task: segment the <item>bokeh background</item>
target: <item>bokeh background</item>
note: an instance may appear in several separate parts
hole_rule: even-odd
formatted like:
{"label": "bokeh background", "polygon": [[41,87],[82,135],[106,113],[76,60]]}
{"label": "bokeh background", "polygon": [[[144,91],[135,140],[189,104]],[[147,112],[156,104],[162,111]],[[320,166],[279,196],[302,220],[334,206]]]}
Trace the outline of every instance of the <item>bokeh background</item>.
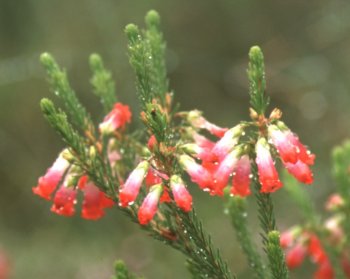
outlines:
{"label": "bokeh background", "polygon": [[[242,119],[248,119],[248,103],[246,70],[248,49],[258,43],[265,52],[268,90],[272,98],[272,108],[278,106],[283,110],[285,121],[317,155],[314,186],[304,187],[312,196],[319,210],[334,186],[331,177],[330,150],[349,136],[350,102],[350,2],[346,0],[292,0],[278,1],[242,0],[144,1],[80,0],[70,1],[24,0],[20,1],[0,0],[0,249],[9,258],[12,279],[61,278],[83,279],[110,278],[114,259],[123,258],[132,270],[149,278],[188,278],[183,256],[148,237],[116,210],[110,210],[105,218],[97,222],[88,222],[77,217],[65,218],[50,214],[48,203],[32,195],[31,188],[50,165],[63,145],[42,117],[38,104],[42,97],[55,98],[49,91],[44,72],[38,62],[39,53],[50,51],[68,71],[71,82],[81,99],[98,121],[101,117],[99,102],[91,93],[88,55],[94,52],[100,53],[116,79],[119,99],[130,104],[136,116],[138,108],[135,96],[134,79],[126,57],[126,41],[123,31],[125,24],[132,22],[142,26],[145,13],[152,8],[158,10],[162,17],[162,26],[169,48],[167,56],[171,85],[183,109],[197,108],[205,112],[208,119],[223,126],[232,126]],[[231,268],[242,278],[248,278],[246,261],[242,255],[219,198],[211,198],[206,194],[193,189],[196,207],[205,227],[213,235],[214,243],[221,249]],[[283,229],[299,221],[301,215],[282,190],[274,196],[279,227]],[[249,213],[253,232],[258,230],[253,197]],[[306,264],[304,271],[294,271],[294,278],[310,278],[311,265]]]}

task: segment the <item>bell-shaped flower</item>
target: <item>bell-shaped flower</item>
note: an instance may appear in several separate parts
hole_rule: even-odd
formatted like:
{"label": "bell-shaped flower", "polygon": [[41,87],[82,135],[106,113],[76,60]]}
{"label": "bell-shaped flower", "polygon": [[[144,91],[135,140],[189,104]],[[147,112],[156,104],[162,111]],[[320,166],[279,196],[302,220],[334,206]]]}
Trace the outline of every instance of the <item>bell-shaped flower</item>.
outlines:
{"label": "bell-shaped flower", "polygon": [[75,214],[75,208],[77,191],[78,190],[73,187],[68,186],[64,183],[56,192],[53,200],[53,204],[51,208],[51,211],[59,215],[68,216],[66,217],[71,216]]}
{"label": "bell-shaped flower", "polygon": [[160,197],[162,192],[162,188],[163,188],[161,184],[158,184],[151,187],[148,193],[139,209],[138,214],[138,218],[139,222],[141,225],[145,225],[149,223],[152,220],[158,209],[158,205]]}
{"label": "bell-shaped flower", "polygon": [[240,136],[244,133],[243,130],[243,126],[240,124],[228,130],[224,135],[215,145],[212,149],[212,152],[214,156],[216,156],[217,160],[219,161],[223,160],[226,156],[234,147],[238,142]]}
{"label": "bell-shaped flower", "polygon": [[119,191],[119,205],[123,207],[127,207],[129,205],[133,204],[136,198],[137,197],[143,181],[148,171],[149,167],[149,163],[146,161],[141,161],[143,162],[139,163],[137,167],[131,172],[124,185],[121,185],[121,187]]}
{"label": "bell-shaped flower", "polygon": [[121,103],[116,103],[113,108],[111,112],[107,114],[103,121],[99,126],[101,133],[106,134],[110,134],[117,130],[118,128],[122,129],[125,127],[126,123],[130,123],[131,119],[131,112],[128,106]]}
{"label": "bell-shaped flower", "polygon": [[251,173],[251,169],[250,160],[248,155],[243,155],[237,162],[234,168],[233,173],[232,186],[231,190],[231,194],[236,195],[243,197],[247,196],[251,194],[250,186],[250,182],[252,174]]}
{"label": "bell-shaped flower", "polygon": [[290,248],[290,249],[286,254],[286,262],[287,266],[291,269],[295,268],[301,265],[303,262],[307,254],[307,250],[305,246],[301,243],[297,243],[294,247]]}
{"label": "bell-shaped flower", "polygon": [[306,184],[310,184],[313,183],[313,174],[311,170],[308,165],[299,160],[295,164],[289,163],[284,163],[285,166],[288,172],[291,174],[299,181]]}
{"label": "bell-shaped flower", "polygon": [[82,205],[82,210],[81,214],[82,218],[92,220],[96,220],[104,216],[105,213],[103,209],[114,206],[114,202],[106,196],[101,190],[90,181],[81,187],[82,192],[84,193],[84,197]]}
{"label": "bell-shaped flower", "polygon": [[268,131],[269,137],[276,148],[283,162],[296,163],[298,159],[298,147],[294,145],[294,143],[289,140],[289,135],[290,131],[288,130],[280,130],[277,126],[273,125],[268,126]]}
{"label": "bell-shaped flower", "polygon": [[187,118],[188,122],[195,128],[200,129],[206,129],[210,133],[218,137],[222,137],[228,129],[220,127],[210,122],[203,117],[201,112],[197,110],[193,110],[188,113]]}
{"label": "bell-shaped flower", "polygon": [[183,181],[180,176],[174,175],[173,175],[170,180],[170,186],[175,202],[179,208],[181,208],[183,211],[188,212],[192,210],[192,197],[186,188],[186,187]]}
{"label": "bell-shaped flower", "polygon": [[238,156],[239,152],[238,149],[235,149],[228,154],[227,154],[225,158],[219,163],[218,167],[214,173],[212,174],[213,178],[213,187],[214,192],[213,194],[219,195],[223,195],[223,190],[228,184],[229,178],[233,175],[233,171],[238,160]]}
{"label": "bell-shaped flower", "polygon": [[215,157],[211,151],[211,149],[209,148],[202,147],[198,145],[193,143],[188,143],[190,144],[185,144],[181,146],[182,151],[183,150],[190,155],[194,157],[203,161],[211,161],[215,159]]}
{"label": "bell-shaped flower", "polygon": [[206,190],[206,189],[210,189],[212,186],[212,177],[209,171],[202,166],[197,163],[194,159],[187,155],[181,155],[179,158],[179,162],[182,167],[188,174],[193,182],[199,185],[200,188]]}
{"label": "bell-shaped flower", "polygon": [[270,152],[269,146],[265,138],[260,138],[256,145],[256,162],[258,167],[258,171],[259,179],[261,186],[261,192],[266,193],[274,192],[282,186],[282,184],[280,180],[271,155]]}
{"label": "bell-shaped flower", "polygon": [[39,178],[37,186],[32,188],[33,193],[45,199],[50,200],[52,194],[57,187],[59,183],[63,178],[63,177],[69,166],[69,162],[63,157],[63,152],[62,152],[51,167],[48,169],[45,175]]}

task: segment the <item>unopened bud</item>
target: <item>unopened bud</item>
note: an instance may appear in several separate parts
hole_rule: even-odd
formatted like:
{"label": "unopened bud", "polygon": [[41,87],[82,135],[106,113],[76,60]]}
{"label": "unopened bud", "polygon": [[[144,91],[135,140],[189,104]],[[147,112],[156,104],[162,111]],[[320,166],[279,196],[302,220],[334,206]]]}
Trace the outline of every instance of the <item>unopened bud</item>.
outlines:
{"label": "unopened bud", "polygon": [[258,114],[253,108],[249,108],[249,110],[250,116],[252,120],[257,120],[259,115]]}
{"label": "unopened bud", "polygon": [[280,109],[276,108],[274,108],[269,117],[271,121],[272,120],[279,120],[282,116],[282,111]]}

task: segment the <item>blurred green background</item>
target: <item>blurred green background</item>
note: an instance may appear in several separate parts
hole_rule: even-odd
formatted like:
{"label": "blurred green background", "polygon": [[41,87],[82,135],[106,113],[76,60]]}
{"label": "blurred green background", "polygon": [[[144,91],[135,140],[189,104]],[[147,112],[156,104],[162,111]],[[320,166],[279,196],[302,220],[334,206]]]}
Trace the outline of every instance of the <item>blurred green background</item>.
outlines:
{"label": "blurred green background", "polygon": [[[31,194],[31,188],[54,160],[63,145],[42,117],[38,104],[42,97],[55,98],[49,91],[44,72],[38,62],[39,53],[50,51],[62,66],[67,68],[71,82],[82,101],[99,121],[102,117],[98,100],[91,93],[88,57],[91,52],[101,53],[107,67],[112,70],[117,83],[117,91],[122,101],[130,104],[136,116],[138,108],[135,96],[134,79],[126,57],[126,41],[123,31],[125,24],[133,22],[142,26],[145,13],[152,8],[161,12],[162,26],[169,48],[167,57],[171,84],[183,109],[197,108],[204,111],[208,119],[223,126],[231,127],[241,119],[248,119],[248,103],[246,70],[248,49],[258,43],[265,53],[268,91],[272,98],[272,108],[277,106],[283,110],[285,121],[317,155],[314,186],[304,187],[313,196],[318,208],[322,209],[325,198],[334,188],[330,173],[330,149],[349,136],[350,98],[350,2],[345,0],[275,1],[246,0],[230,1],[226,0],[128,1],[104,0],[24,0],[20,1],[0,0],[0,249],[7,253],[11,266],[11,279],[57,278],[90,279],[110,278],[114,259],[123,258],[132,270],[149,278],[188,278],[182,255],[149,238],[115,209],[109,211],[105,218],[96,222],[88,222],[77,217],[65,218],[51,214],[48,203]],[[221,249],[231,268],[242,278],[248,278],[247,267],[227,218],[223,213],[222,201],[193,188],[195,204],[207,230],[213,235],[214,243]],[[301,219],[300,215],[285,193],[281,191],[274,196],[279,227],[283,230]],[[310,278],[311,264],[305,270],[293,272],[295,278]],[[257,232],[257,221],[252,199],[252,205],[249,214],[253,230]]]}

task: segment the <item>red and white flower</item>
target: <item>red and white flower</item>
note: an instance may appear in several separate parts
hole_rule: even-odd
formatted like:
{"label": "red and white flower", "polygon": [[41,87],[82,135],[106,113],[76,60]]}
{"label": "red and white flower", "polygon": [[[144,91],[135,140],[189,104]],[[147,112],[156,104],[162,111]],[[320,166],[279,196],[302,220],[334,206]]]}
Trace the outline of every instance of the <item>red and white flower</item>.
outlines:
{"label": "red and white flower", "polygon": [[151,187],[140,208],[139,207],[138,216],[139,222],[141,225],[145,225],[149,223],[152,220],[158,209],[158,205],[161,193],[163,188],[161,184],[158,184]]}
{"label": "red and white flower", "polygon": [[170,180],[170,186],[175,202],[179,208],[181,208],[183,211],[188,212],[192,210],[192,197],[186,188],[186,187],[183,181],[180,176],[174,175],[173,175]]}
{"label": "red and white flower", "polygon": [[52,194],[58,186],[59,182],[61,181],[70,164],[69,163],[63,156],[63,155],[64,150],[58,157],[54,163],[47,171],[45,175],[39,178],[37,186],[32,188],[33,193],[45,199],[50,200]]}
{"label": "red and white flower", "polygon": [[129,106],[125,105],[121,103],[116,103],[113,108],[111,112],[107,114],[103,121],[99,126],[101,133],[106,134],[110,134],[117,130],[118,128],[122,129],[125,127],[126,123],[130,123],[132,114],[131,113]]}
{"label": "red and white flower", "polygon": [[237,162],[233,171],[233,176],[232,183],[231,194],[236,195],[243,197],[247,196],[251,194],[250,185],[251,175],[251,169],[250,160],[248,155],[243,155]]}
{"label": "red and white flower", "polygon": [[310,184],[313,183],[313,174],[311,170],[308,165],[299,160],[295,164],[289,163],[284,163],[285,166],[288,172],[291,174],[299,181],[306,184]]}
{"label": "red and white flower", "polygon": [[265,138],[260,138],[256,145],[256,162],[258,167],[258,171],[259,179],[261,186],[261,192],[266,193],[274,192],[282,186],[282,184],[280,180],[272,158],[270,151],[269,146]]}
{"label": "red and white flower", "polygon": [[190,176],[192,181],[200,186],[201,189],[208,190],[212,188],[212,177],[210,172],[205,168],[197,163],[194,159],[187,155],[181,155],[179,158],[179,162],[180,164],[183,168],[189,175]]}
{"label": "red and white flower", "polygon": [[127,206],[132,204],[135,200],[138,195],[140,189],[143,181],[148,171],[149,167],[149,163],[146,161],[142,161],[131,173],[127,179],[124,185],[122,185],[119,191],[119,205],[123,207],[127,207]]}
{"label": "red and white flower", "polygon": [[53,200],[53,204],[51,208],[51,211],[59,215],[65,216],[70,217],[68,216],[73,216],[75,212],[75,208],[77,191],[78,190],[73,187],[68,186],[64,183],[56,192]]}

